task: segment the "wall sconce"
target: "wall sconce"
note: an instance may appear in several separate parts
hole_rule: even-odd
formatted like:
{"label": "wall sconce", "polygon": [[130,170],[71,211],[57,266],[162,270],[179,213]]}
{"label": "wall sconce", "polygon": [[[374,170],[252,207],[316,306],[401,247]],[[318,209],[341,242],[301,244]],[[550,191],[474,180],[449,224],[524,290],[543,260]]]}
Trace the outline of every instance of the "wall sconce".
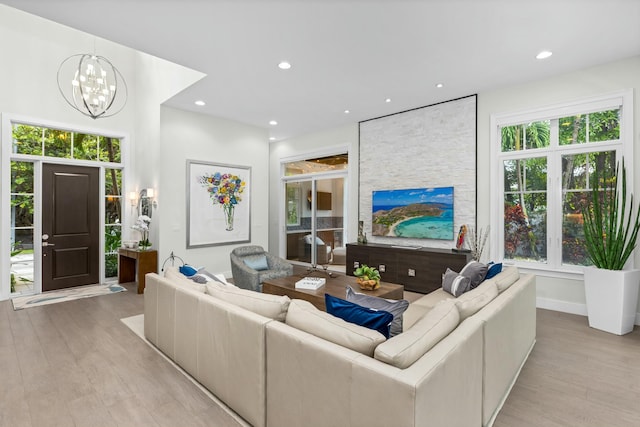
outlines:
{"label": "wall sconce", "polygon": [[139,194],[139,215],[145,215],[151,218],[152,214],[152,208],[157,206],[155,201],[153,201],[155,194],[153,188],[147,188],[141,190]]}
{"label": "wall sconce", "polygon": [[129,198],[131,206],[133,207],[137,205],[138,198],[136,192],[129,192]]}

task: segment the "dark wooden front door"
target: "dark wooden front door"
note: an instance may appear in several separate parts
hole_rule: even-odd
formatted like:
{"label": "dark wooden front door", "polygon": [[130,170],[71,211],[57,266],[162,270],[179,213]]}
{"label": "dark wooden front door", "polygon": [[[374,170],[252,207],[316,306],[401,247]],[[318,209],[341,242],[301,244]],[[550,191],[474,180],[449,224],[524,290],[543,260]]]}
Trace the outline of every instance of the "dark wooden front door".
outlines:
{"label": "dark wooden front door", "polygon": [[42,290],[45,291],[89,284],[99,283],[99,168],[51,164],[44,164],[43,168],[42,261]]}

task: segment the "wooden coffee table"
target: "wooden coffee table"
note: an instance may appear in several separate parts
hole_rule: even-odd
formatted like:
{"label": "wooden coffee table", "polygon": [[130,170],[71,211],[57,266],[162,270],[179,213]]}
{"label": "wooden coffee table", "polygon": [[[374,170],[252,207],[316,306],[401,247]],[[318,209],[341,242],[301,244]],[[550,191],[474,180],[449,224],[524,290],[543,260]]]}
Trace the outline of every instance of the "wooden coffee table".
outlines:
{"label": "wooden coffee table", "polygon": [[310,302],[319,309],[326,311],[325,300],[324,294],[326,293],[339,298],[346,299],[346,287],[350,286],[357,292],[388,299],[398,300],[403,299],[404,291],[405,286],[386,282],[380,282],[380,288],[372,291],[361,290],[357,283],[355,277],[333,273],[333,277],[329,277],[325,275],[315,274],[316,277],[324,277],[326,281],[325,285],[316,290],[296,289],[294,284],[305,276],[295,274],[287,277],[265,280],[263,283],[262,292],[277,295],[286,295],[293,299],[302,299]]}

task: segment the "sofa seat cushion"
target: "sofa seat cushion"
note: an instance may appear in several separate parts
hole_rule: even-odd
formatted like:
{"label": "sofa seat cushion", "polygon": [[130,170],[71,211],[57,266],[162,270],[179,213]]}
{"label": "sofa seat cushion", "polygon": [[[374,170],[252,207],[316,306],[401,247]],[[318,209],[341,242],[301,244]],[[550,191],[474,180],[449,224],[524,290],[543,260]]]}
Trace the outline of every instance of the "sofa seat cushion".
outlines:
{"label": "sofa seat cushion", "polygon": [[280,296],[261,293],[232,286],[227,286],[214,282],[210,282],[205,285],[208,294],[214,297],[238,306],[265,317],[284,322],[290,302],[290,298],[286,296]]}
{"label": "sofa seat cushion", "polygon": [[419,320],[410,328],[401,334],[394,337],[379,345],[375,350],[374,357],[379,360],[401,369],[409,367],[458,326],[460,318],[458,311],[454,302],[450,300],[444,300],[438,304]]}
{"label": "sofa seat cushion", "polygon": [[416,305],[424,307],[431,309],[441,302],[442,300],[449,299],[453,299],[452,295],[448,293],[441,288],[439,288],[423,296],[418,299],[410,304],[411,306]]}
{"label": "sofa seat cushion", "polygon": [[304,300],[292,299],[286,317],[286,323],[293,327],[318,337],[350,349],[368,356],[373,356],[374,351],[377,346],[385,341],[385,337],[379,332],[346,321],[318,309],[309,302]]}
{"label": "sofa seat cushion", "polygon": [[496,283],[499,293],[501,293],[517,281],[520,277],[519,271],[517,267],[513,266],[509,266],[507,267],[503,267],[502,272],[497,275],[491,279]]}
{"label": "sofa seat cushion", "polygon": [[410,303],[406,300],[394,300],[381,298],[374,296],[356,292],[351,286],[347,286],[346,295],[346,300],[362,306],[377,310],[382,310],[391,313],[393,316],[393,320],[391,323],[389,332],[390,338],[403,332],[403,314],[407,309]]}
{"label": "sofa seat cushion", "polygon": [[498,296],[498,289],[495,282],[492,279],[484,282],[474,289],[463,294],[454,300],[455,303],[460,315],[460,321],[461,321],[474,314],[477,312]]}

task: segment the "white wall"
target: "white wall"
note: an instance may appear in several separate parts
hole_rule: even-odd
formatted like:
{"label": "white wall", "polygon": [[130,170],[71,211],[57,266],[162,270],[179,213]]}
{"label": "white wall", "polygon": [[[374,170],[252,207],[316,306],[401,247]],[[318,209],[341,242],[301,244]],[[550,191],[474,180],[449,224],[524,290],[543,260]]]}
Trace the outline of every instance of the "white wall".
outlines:
{"label": "white wall", "polygon": [[[490,115],[516,111],[550,105],[629,88],[635,89],[634,106],[634,139],[635,143],[634,164],[640,166],[640,102],[638,98],[640,87],[640,56],[521,85],[503,88],[478,94],[478,152],[477,181],[478,212],[477,225],[482,226],[489,224],[490,204]],[[358,123],[352,125],[271,144],[270,158],[271,170],[270,187],[273,194],[278,194],[280,184],[279,159],[314,150],[340,142],[350,146],[350,164],[352,168],[350,195],[357,194]],[[586,315],[584,288],[583,281],[563,279],[539,275],[537,279],[537,294],[539,307]],[[279,205],[272,199],[269,212],[271,217],[270,250],[274,251],[280,249],[280,242],[274,237],[279,235],[278,225]],[[357,234],[357,217],[350,215],[350,232],[346,241],[355,241]],[[357,212],[357,197],[351,196],[348,212]],[[640,172],[634,175],[635,194],[640,194]],[[635,266],[640,268],[640,251],[635,252]]]}
{"label": "white wall", "polygon": [[[0,4],[0,47],[3,58],[0,70],[0,112],[21,115],[96,129],[134,133],[135,123],[134,113],[136,100],[135,95],[136,88],[133,80],[135,51],[112,43],[6,6]],[[129,85],[130,96],[129,101],[121,113],[113,117],[95,120],[82,115],[67,104],[60,93],[57,84],[57,71],[63,60],[72,55],[80,53],[93,52],[95,42],[97,53],[110,59],[126,78]]]}
{"label": "white wall", "polygon": [[355,241],[357,237],[357,231],[358,193],[358,124],[356,123],[338,128],[277,142],[270,143],[269,158],[270,171],[269,184],[271,196],[269,203],[269,252],[286,256],[286,241],[283,237],[283,226],[280,222],[280,218],[284,215],[281,194],[282,185],[281,180],[281,159],[311,158],[321,155],[326,152],[337,153],[348,151],[349,159],[349,185],[346,190],[348,195],[348,208],[349,215],[345,242]]}
{"label": "white wall", "polygon": [[[123,156],[128,153],[123,194],[150,186],[157,188],[161,171],[158,167],[160,152],[160,103],[201,78],[203,74],[73,29],[0,4],[0,49],[4,57],[0,69],[0,114],[11,116],[17,116],[68,128],[79,129],[90,132],[128,136],[123,147]],[[96,53],[109,59],[123,75],[128,87],[128,101],[123,110],[114,116],[95,120],[81,114],[66,103],[59,91],[57,83],[57,72],[61,62],[71,55],[94,52],[94,45]],[[126,200],[123,204],[123,238],[140,237],[130,229],[136,214]],[[9,272],[9,239],[0,235],[0,271]],[[8,195],[2,194],[4,215],[0,211],[0,221],[5,224],[8,211]],[[152,241],[156,247],[159,240],[156,224],[152,222]],[[10,172],[2,169],[2,179],[8,181]],[[0,288],[0,299],[8,297],[8,292]],[[5,278],[0,277],[0,283],[9,283]],[[2,144],[11,144],[8,137]]]}
{"label": "white wall", "polygon": [[[155,199],[158,204],[162,201],[164,191],[160,184],[160,180],[163,170],[157,167],[161,160],[161,103],[204,76],[203,74],[149,55],[137,53],[135,58],[136,74],[136,96],[137,100],[135,109],[136,125],[135,141],[131,150],[133,170],[130,188],[137,193],[144,188],[153,188],[155,192]],[[150,240],[158,250],[161,232],[160,221],[163,209],[153,209],[152,222],[150,229]],[[123,231],[123,239],[129,240],[139,240],[139,233],[128,228]],[[122,206],[130,206],[126,202]]]}
{"label": "white wall", "polygon": [[234,247],[241,245],[227,245],[190,249],[186,250],[186,160],[190,159],[203,161],[246,166],[251,166],[251,244],[261,245],[266,249],[269,245],[268,207],[270,198],[269,179],[269,164],[266,160],[269,155],[268,133],[266,129],[247,125],[225,119],[163,107],[161,111],[161,134],[157,150],[159,154],[159,162],[150,166],[158,171],[160,194],[158,210],[161,214],[159,224],[159,262],[162,263],[172,251],[193,266],[204,266],[211,272],[223,272],[227,276],[231,276],[229,254]]}
{"label": "white wall", "polygon": [[[623,89],[634,89],[634,142],[635,146],[634,165],[640,165],[640,102],[638,98],[640,87],[640,56],[550,78],[525,84],[479,94],[478,105],[478,224],[489,224],[490,187],[489,183],[490,173],[490,115],[499,113],[512,112],[546,106],[607,93]],[[542,307],[586,315],[584,285],[582,280],[569,280],[539,275],[537,279],[538,306]],[[640,194],[640,173],[636,173],[633,178],[636,197]],[[640,251],[635,252],[635,266],[640,268]]]}

